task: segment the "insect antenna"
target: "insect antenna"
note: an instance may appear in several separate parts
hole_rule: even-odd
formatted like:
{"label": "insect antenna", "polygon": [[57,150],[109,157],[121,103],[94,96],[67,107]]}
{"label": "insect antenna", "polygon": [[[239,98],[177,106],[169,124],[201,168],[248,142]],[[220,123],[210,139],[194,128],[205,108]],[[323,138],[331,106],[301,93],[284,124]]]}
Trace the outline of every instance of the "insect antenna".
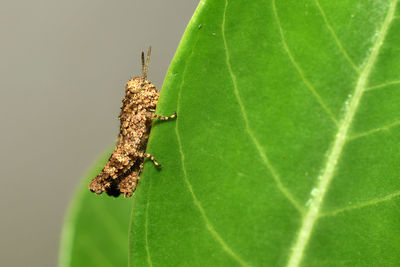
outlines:
{"label": "insect antenna", "polygon": [[[145,67],[143,74],[143,76],[146,80],[147,77],[147,74],[149,62],[151,53],[151,46],[149,46],[147,56]],[[144,60],[144,54],[142,53],[143,57],[142,55],[143,62]]]}
{"label": "insect antenna", "polygon": [[144,53],[143,51],[142,51],[141,55],[142,69],[142,77],[145,77],[146,76],[145,69]]}

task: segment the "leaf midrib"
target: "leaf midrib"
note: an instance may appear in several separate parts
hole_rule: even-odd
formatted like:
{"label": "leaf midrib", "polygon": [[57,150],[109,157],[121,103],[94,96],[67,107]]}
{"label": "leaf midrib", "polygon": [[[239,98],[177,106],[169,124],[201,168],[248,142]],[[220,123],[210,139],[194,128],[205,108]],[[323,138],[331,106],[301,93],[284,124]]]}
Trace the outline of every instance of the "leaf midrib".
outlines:
{"label": "leaf midrib", "polygon": [[307,245],[309,240],[315,223],[318,218],[320,208],[334,174],[338,160],[341,154],[347,139],[348,132],[358,107],[363,94],[366,89],[366,84],[372,69],[375,63],[382,45],[394,16],[395,11],[398,0],[394,0],[390,5],[385,19],[380,30],[367,61],[367,63],[360,73],[354,93],[354,95],[344,115],[344,119],[340,122],[338,132],[333,143],[333,146],[319,178],[318,177],[319,182],[315,190],[313,190],[314,194],[303,220],[293,247],[289,256],[288,265],[289,267],[299,266],[302,259],[305,248]]}

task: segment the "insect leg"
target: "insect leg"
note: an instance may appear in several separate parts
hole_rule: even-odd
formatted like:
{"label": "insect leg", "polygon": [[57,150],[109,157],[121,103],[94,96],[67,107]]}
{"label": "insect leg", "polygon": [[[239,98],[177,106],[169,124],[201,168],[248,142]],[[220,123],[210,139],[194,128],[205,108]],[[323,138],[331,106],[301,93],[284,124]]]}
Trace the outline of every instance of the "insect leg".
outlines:
{"label": "insect leg", "polygon": [[154,164],[155,166],[160,167],[161,167],[161,163],[160,165],[153,156],[147,153],[141,153],[137,154],[137,156],[143,158],[147,158],[151,160]]}
{"label": "insect leg", "polygon": [[121,179],[120,183],[118,185],[119,191],[124,194],[124,197],[126,198],[131,197],[137,186],[138,182],[140,178],[140,173],[135,170],[134,170],[125,177]]}
{"label": "insect leg", "polygon": [[167,120],[172,119],[177,117],[176,111],[173,115],[169,116],[164,116],[153,114],[153,118],[156,118],[160,120]]}

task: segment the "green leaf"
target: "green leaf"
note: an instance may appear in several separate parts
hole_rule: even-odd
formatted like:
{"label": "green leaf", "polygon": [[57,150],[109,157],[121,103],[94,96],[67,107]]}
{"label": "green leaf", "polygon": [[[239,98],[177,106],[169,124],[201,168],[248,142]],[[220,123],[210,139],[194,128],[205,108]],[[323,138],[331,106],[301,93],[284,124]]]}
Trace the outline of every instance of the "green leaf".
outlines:
{"label": "green leaf", "polygon": [[89,181],[98,174],[109,157],[104,157],[96,163],[94,168],[88,172],[73,201],[70,206],[63,228],[61,240],[59,259],[59,267],[92,266],[126,266],[128,261],[128,235],[130,211],[132,204],[132,200],[120,198],[114,198],[103,195],[99,196],[92,193],[88,190]]}
{"label": "green leaf", "polygon": [[400,24],[397,0],[299,1],[213,1],[203,0],[200,4],[190,23],[168,72],[162,91],[157,113],[163,115],[179,114],[177,121],[154,123],[148,149],[163,166],[161,170],[146,162],[134,205],[130,237],[129,266],[396,266],[400,261],[400,215],[399,144],[400,130],[400,52]]}

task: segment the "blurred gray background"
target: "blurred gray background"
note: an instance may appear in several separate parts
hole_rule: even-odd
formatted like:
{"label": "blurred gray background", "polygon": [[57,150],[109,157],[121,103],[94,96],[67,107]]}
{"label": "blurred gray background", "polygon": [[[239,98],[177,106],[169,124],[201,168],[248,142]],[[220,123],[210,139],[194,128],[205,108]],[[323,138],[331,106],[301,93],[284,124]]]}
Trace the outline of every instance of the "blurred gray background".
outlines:
{"label": "blurred gray background", "polygon": [[40,0],[36,1],[23,1],[1,0],[0,5],[0,72],[1,156],[0,203],[1,207],[0,234],[0,266],[56,266],[60,232],[63,220],[69,201],[86,169],[115,142],[119,125],[117,117],[127,78],[140,73],[140,52],[152,44],[152,54],[148,77],[159,88],[186,26],[199,0],[148,1],[135,0],[107,1],[103,0],[69,1]]}

